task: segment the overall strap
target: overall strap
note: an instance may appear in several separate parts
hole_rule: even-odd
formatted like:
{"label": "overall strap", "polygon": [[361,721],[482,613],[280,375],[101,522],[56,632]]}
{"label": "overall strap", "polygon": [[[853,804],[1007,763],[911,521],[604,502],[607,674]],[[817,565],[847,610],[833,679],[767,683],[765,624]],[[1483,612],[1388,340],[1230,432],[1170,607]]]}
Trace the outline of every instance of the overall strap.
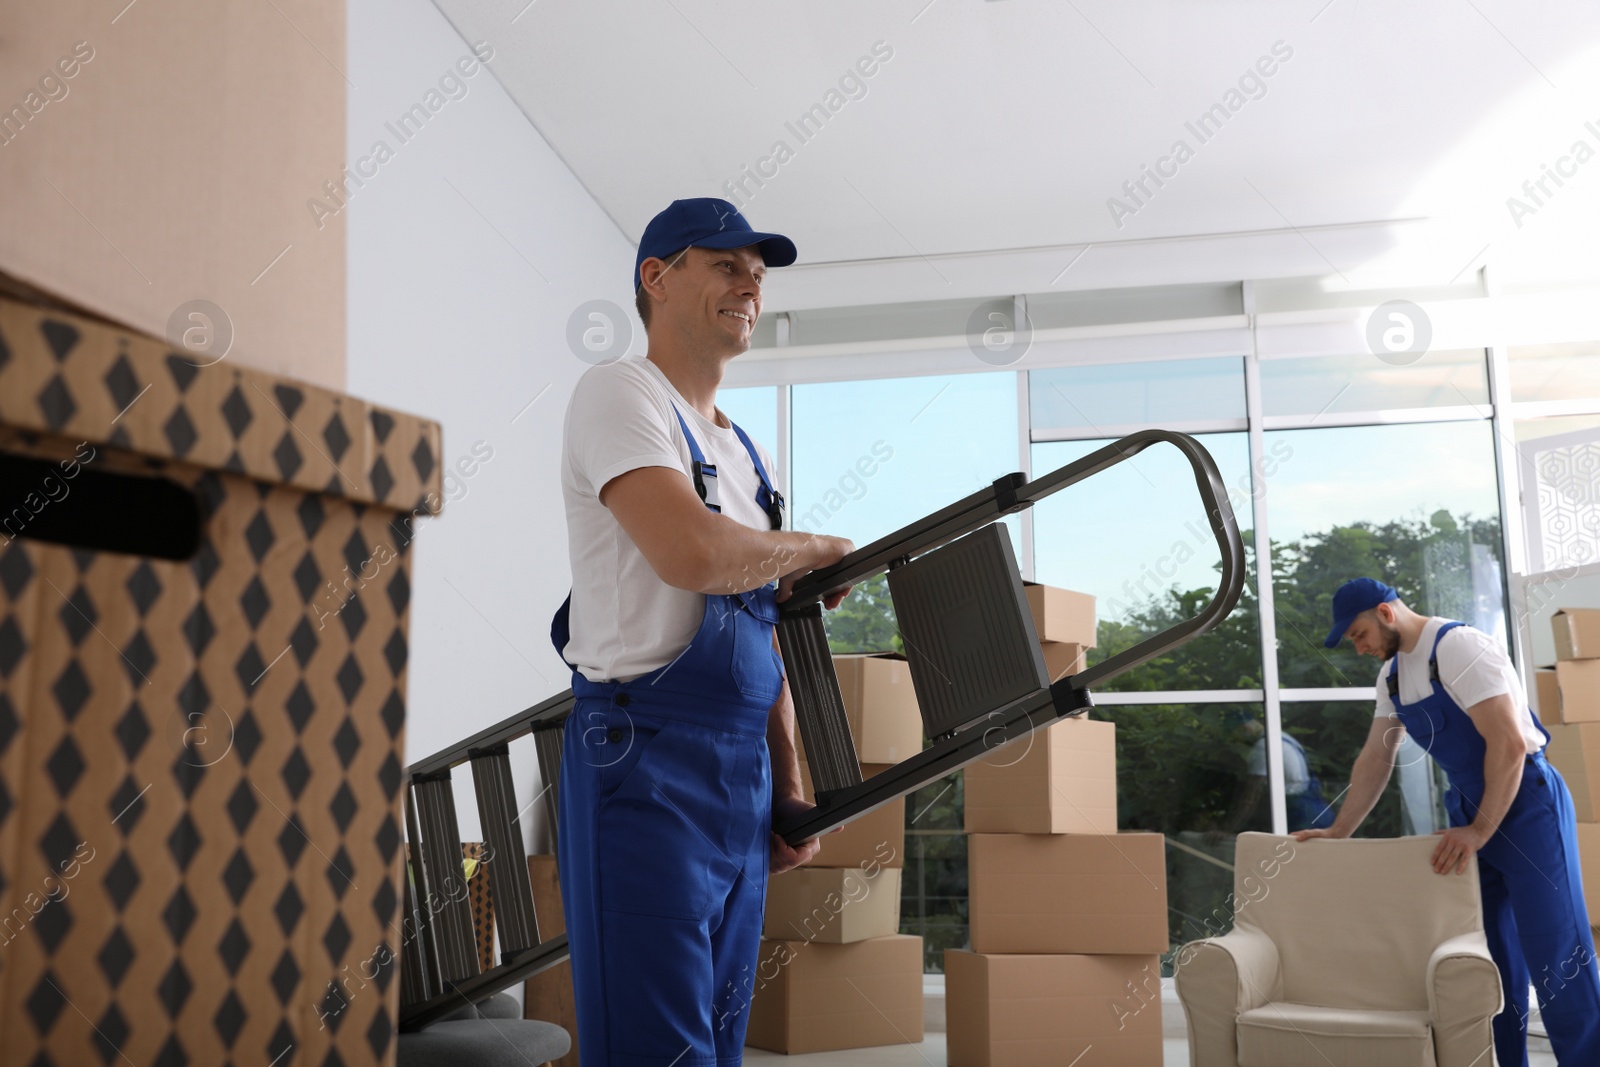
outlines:
{"label": "overall strap", "polygon": [[[1437,651],[1440,640],[1448,631],[1467,624],[1458,621],[1451,621],[1440,627],[1436,634],[1430,653],[1429,662],[1429,670],[1430,684],[1441,684],[1437,659]],[[1399,682],[1398,675],[1398,653],[1390,662],[1390,670],[1386,678],[1387,690],[1391,699],[1398,705]]]}
{"label": "overall strap", "polygon": [[[720,500],[718,494],[716,465],[705,462],[705,457],[681,412],[674,403],[673,410],[685,437],[691,456],[694,485],[699,496],[709,509],[721,513]],[[772,485],[754,444],[744,430],[730,420],[730,424],[751,458],[760,483],[756,496],[756,502],[768,516],[773,530],[783,529],[784,498]]]}
{"label": "overall strap", "polygon": [[772,485],[758,453],[752,441],[745,431],[730,419],[730,424],[751,458],[761,484],[757,496],[757,502],[767,514],[774,530],[782,529],[783,521],[784,498]]}
{"label": "overall strap", "polygon": [[706,463],[704,455],[680,411],[673,404],[673,409],[686,440],[691,456],[693,481],[698,495],[710,510],[720,513],[721,509],[717,488],[717,471],[715,465]]}

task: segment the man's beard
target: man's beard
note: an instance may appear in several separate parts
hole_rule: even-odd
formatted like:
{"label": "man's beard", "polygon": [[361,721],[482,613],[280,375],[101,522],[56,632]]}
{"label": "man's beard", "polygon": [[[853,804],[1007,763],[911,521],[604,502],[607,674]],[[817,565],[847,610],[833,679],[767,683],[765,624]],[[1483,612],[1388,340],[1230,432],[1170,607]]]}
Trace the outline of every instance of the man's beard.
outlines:
{"label": "man's beard", "polygon": [[1390,659],[1396,656],[1399,650],[1401,642],[1401,636],[1398,628],[1385,625],[1380,621],[1378,625],[1381,635],[1381,643],[1384,659]]}

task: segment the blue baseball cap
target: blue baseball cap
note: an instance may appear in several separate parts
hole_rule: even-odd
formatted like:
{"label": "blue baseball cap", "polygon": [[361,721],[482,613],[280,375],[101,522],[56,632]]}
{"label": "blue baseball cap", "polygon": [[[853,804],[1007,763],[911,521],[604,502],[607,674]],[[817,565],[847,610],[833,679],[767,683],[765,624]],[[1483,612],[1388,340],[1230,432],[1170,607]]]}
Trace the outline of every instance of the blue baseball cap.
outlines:
{"label": "blue baseball cap", "polygon": [[1399,600],[1396,590],[1380,581],[1370,578],[1358,578],[1346,582],[1336,591],[1332,599],[1333,626],[1324,642],[1326,648],[1335,648],[1358,615],[1383,603]]}
{"label": "blue baseball cap", "polygon": [[796,245],[788,238],[779,234],[754,231],[734,205],[726,200],[715,198],[677,199],[651,220],[641,237],[633,273],[633,288],[636,292],[640,285],[640,267],[646,258],[665,258],[688,247],[730,249],[758,245],[766,267],[781,267],[793,264],[797,258]]}

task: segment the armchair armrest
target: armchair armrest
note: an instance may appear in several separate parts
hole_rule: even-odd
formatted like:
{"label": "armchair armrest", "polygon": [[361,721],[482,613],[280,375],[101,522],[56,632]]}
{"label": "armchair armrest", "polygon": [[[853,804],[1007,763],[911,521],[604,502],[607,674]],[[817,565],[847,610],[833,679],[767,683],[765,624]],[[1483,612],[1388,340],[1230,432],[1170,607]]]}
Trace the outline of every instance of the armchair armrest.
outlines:
{"label": "armchair armrest", "polygon": [[1187,944],[1178,951],[1174,969],[1177,991],[1186,1015],[1192,1067],[1237,1067],[1236,1019],[1241,1012],[1265,1005],[1281,994],[1281,977],[1278,951],[1269,937],[1258,931],[1237,929],[1221,937]]}
{"label": "armchair armrest", "polygon": [[1437,946],[1430,958],[1426,971],[1428,1003],[1434,1034],[1436,1060],[1439,1067],[1461,1067],[1482,1062],[1485,1051],[1493,1046],[1492,1019],[1502,1009],[1503,999],[1498,970],[1489,952],[1484,933],[1478,931],[1451,938]]}

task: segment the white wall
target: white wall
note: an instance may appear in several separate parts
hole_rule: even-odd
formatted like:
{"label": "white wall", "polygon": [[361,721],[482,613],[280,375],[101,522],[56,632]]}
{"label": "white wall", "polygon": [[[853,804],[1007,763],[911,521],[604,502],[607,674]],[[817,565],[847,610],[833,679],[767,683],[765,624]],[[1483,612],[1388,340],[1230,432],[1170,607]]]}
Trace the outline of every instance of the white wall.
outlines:
{"label": "white wall", "polygon": [[[549,645],[549,620],[569,588],[565,525],[558,480],[561,422],[570,392],[587,365],[570,354],[565,339],[567,317],[583,301],[605,297],[627,307],[634,250],[486,70],[462,79],[466,96],[425,96],[470,48],[428,0],[349,0],[348,145],[352,165],[385,140],[394,155],[348,199],[348,391],[441,422],[447,466],[486,448],[493,456],[469,478],[451,482],[443,516],[423,523],[415,543],[406,751],[410,761],[435,751],[569,686],[567,672]],[[480,839],[469,776],[458,773],[457,802],[464,839]],[[416,103],[439,108],[404,144],[387,126]],[[522,804],[535,796],[531,742],[512,747]]]}

